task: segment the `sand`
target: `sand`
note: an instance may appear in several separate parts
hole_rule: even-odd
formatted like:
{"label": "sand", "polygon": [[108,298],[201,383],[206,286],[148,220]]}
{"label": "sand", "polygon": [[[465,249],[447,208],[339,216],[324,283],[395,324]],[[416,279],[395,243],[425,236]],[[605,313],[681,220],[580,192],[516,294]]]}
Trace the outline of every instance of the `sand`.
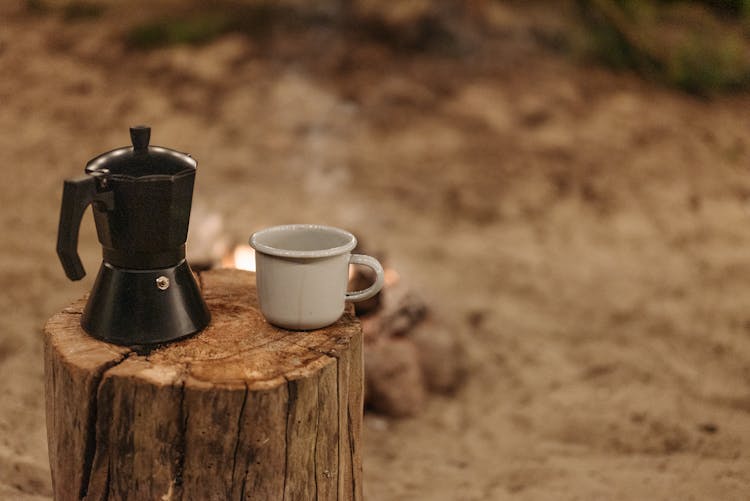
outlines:
{"label": "sand", "polygon": [[100,258],[92,220],[86,215],[79,248],[89,275],[79,283],[67,282],[54,251],[62,179],[80,174],[88,158],[128,142],[127,126],[145,122],[153,127],[152,142],[192,153],[199,163],[195,201],[223,215],[230,237],[240,242],[260,227],[287,222],[319,222],[345,227],[380,251],[463,339],[468,353],[469,377],[454,396],[431,397],[419,417],[399,421],[368,414],[365,432],[365,488],[367,500],[636,500],[647,499],[746,500],[750,495],[750,150],[749,95],[700,100],[630,76],[583,65],[542,45],[534,35],[538,16],[498,3],[495,18],[499,34],[487,48],[467,56],[396,54],[374,43],[346,41],[327,29],[300,32],[262,43],[230,34],[199,48],[177,47],[144,53],[125,50],[120,36],[126,20],[144,13],[112,8],[99,20],[64,23],[57,14],[31,15],[12,2],[0,7],[0,163],[2,170],[0,222],[0,500],[50,499],[43,403],[41,328],[47,318],[89,289]]}

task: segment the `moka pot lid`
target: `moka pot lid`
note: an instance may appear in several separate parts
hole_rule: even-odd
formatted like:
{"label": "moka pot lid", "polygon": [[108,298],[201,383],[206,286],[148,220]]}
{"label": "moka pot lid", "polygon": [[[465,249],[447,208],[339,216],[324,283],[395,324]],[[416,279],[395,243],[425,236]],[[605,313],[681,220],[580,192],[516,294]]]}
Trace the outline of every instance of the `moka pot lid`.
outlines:
{"label": "moka pot lid", "polygon": [[91,175],[119,181],[131,181],[135,182],[172,180],[176,178],[193,174],[197,166],[197,162],[188,154],[167,148],[149,145],[151,128],[147,126],[136,126],[130,128],[132,146],[121,147],[104,153],[90,160],[86,165],[85,172]]}

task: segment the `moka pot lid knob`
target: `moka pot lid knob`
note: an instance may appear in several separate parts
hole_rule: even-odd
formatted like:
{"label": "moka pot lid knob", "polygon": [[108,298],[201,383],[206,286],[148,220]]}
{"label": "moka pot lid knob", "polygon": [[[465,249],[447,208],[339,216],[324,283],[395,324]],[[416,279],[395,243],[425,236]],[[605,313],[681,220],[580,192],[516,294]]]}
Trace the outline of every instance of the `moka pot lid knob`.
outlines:
{"label": "moka pot lid knob", "polygon": [[135,151],[144,151],[148,149],[150,139],[151,131],[151,127],[143,125],[137,125],[139,126],[130,127],[130,135],[132,144]]}

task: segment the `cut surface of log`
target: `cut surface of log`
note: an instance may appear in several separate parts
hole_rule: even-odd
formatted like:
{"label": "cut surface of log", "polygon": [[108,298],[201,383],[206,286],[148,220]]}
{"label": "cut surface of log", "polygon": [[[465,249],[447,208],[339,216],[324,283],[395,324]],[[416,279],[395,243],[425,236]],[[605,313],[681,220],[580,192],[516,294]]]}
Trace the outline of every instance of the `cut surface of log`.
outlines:
{"label": "cut surface of log", "polygon": [[363,391],[362,330],[350,307],[333,326],[315,331],[296,332],[279,329],[267,323],[259,312],[254,273],[232,270],[212,270],[199,275],[202,291],[213,317],[210,326],[196,336],[147,351],[113,345],[91,338],[81,329],[79,322],[84,303],[82,299],[51,318],[45,327],[45,365],[48,442],[55,499],[234,500],[358,500],[362,498],[361,445]]}

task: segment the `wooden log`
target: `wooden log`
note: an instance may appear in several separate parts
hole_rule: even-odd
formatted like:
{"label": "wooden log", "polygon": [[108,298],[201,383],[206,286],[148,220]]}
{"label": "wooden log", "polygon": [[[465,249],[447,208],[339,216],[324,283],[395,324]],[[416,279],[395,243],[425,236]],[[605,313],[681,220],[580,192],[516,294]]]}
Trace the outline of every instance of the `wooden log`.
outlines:
{"label": "wooden log", "polygon": [[212,324],[197,336],[148,351],[112,345],[94,339],[83,333],[79,323],[84,300],[80,300],[51,318],[45,327],[45,364],[48,443],[55,500],[246,500],[362,500],[361,432],[362,428],[363,385],[362,330],[351,309],[332,327],[310,332],[293,332],[276,328],[265,322],[258,309],[254,274],[235,270],[214,270],[199,275],[202,291],[212,314]]}

